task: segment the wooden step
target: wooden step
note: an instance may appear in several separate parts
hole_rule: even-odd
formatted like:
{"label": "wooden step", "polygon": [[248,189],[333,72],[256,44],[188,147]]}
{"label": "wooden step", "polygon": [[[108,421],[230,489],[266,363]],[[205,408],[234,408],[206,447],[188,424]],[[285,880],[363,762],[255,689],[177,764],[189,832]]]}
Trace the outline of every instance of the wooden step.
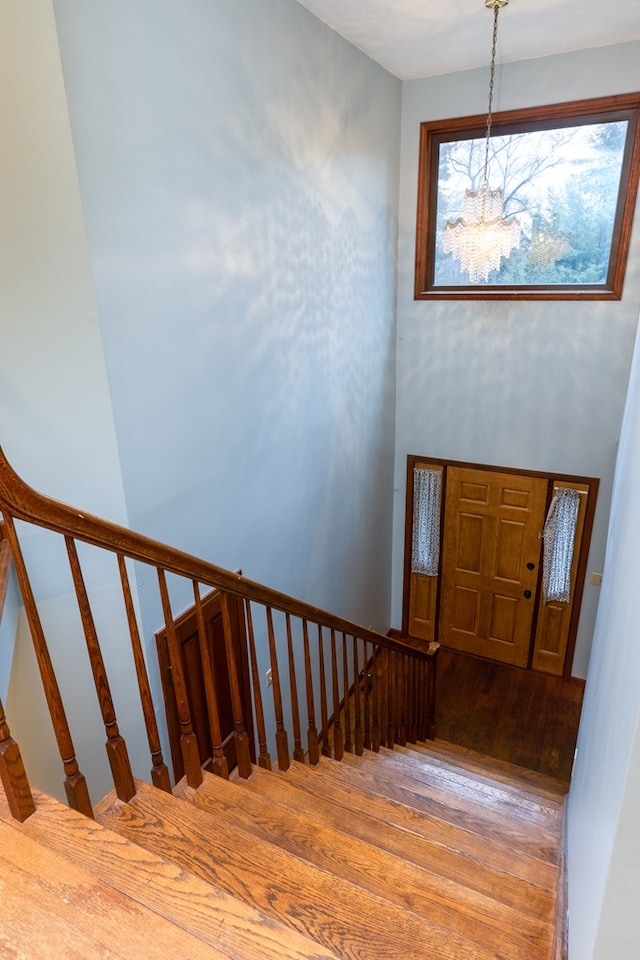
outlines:
{"label": "wooden step", "polygon": [[487,795],[512,805],[515,813],[520,809],[539,814],[553,822],[562,816],[564,805],[564,795],[546,796],[528,788],[527,784],[514,775],[509,779],[496,777],[490,774],[491,767],[486,767],[473,771],[458,763],[434,756],[426,750],[419,751],[412,747],[396,747],[392,750],[381,747],[378,753],[373,755],[390,757],[418,774],[428,771],[430,780],[435,778],[453,791],[458,791],[461,786],[464,792],[471,790],[477,792],[480,796]]}
{"label": "wooden step", "polygon": [[[192,875],[163,856],[146,850],[47,796],[34,791],[37,812],[22,825],[10,818],[4,796],[0,791],[0,817],[2,822],[17,835],[47,847],[61,862],[58,872],[61,879],[79,869],[111,891],[116,901],[119,896],[129,897],[132,917],[147,910],[160,933],[170,922],[181,930],[182,944],[175,952],[176,956],[192,957],[231,958],[235,960],[337,960],[335,955],[235,898]],[[185,952],[185,948],[195,937],[203,941],[202,952]],[[29,959],[50,957],[46,951],[24,955]],[[172,953],[167,945],[157,955],[165,960]],[[152,960],[156,953],[143,953],[139,956]],[[95,955],[89,952],[81,958],[87,960]],[[61,957],[74,956],[62,952]],[[114,912],[114,924],[119,916]]]}
{"label": "wooden step", "polygon": [[366,751],[362,758],[348,757],[347,763],[361,769],[373,764],[383,771],[385,779],[408,784],[430,796],[447,798],[447,802],[455,807],[517,820],[540,827],[549,833],[552,842],[556,841],[558,824],[562,817],[563,803],[546,801],[517,787],[496,782],[487,777],[481,779],[451,764],[435,764],[428,756],[415,753],[392,751],[382,747],[379,752]]}
{"label": "wooden step", "polygon": [[[359,772],[322,757],[319,763],[312,769],[301,764],[293,764],[283,776],[320,798],[328,793],[345,805],[351,804],[353,810],[368,810],[384,822],[388,822],[490,866],[555,894],[557,872],[554,864],[526,850],[521,850],[517,843],[503,837],[497,823],[474,823],[463,816],[457,816],[442,803],[422,804],[422,810],[411,805],[412,798],[420,804],[420,797],[413,797],[410,791],[399,789],[400,798],[371,792],[363,781],[357,782],[353,774]],[[487,835],[479,834],[486,827]],[[333,765],[340,769],[334,773]]]}
{"label": "wooden step", "polygon": [[237,826],[219,813],[213,816],[144,784],[138,784],[138,792],[129,804],[116,803],[100,810],[99,818],[104,824],[155,853],[161,853],[183,868],[285,923],[347,960],[388,960],[392,957],[420,960],[432,956],[442,960],[507,960],[508,954],[473,942],[456,932],[409,913],[365,890],[307,862]]}
{"label": "wooden step", "polygon": [[200,941],[116,889],[111,884],[103,882],[58,855],[6,821],[0,818],[0,956],[20,960],[114,960],[166,960],[167,956],[182,956],[198,960],[225,960],[225,955],[213,946]]}
{"label": "wooden step", "polygon": [[188,787],[184,780],[177,788],[176,794],[218,818],[224,813],[225,820],[277,845],[288,852],[427,920],[453,930],[474,942],[488,947],[497,952],[504,949],[513,960],[537,956],[551,945],[552,931],[550,925],[504,905],[499,899],[481,895],[456,882],[399,858],[377,845],[380,823],[365,842],[320,821],[299,810],[274,808],[271,801],[247,789],[243,783],[231,783],[209,774],[197,791]]}
{"label": "wooden step", "polygon": [[504,803],[483,801],[472,795],[461,797],[432,783],[425,784],[417,778],[393,768],[375,755],[360,758],[345,753],[344,761],[337,765],[334,773],[342,782],[359,786],[364,790],[408,805],[421,814],[435,814],[441,819],[511,849],[515,847],[546,863],[557,864],[559,828],[555,831],[544,823],[537,823],[534,831],[521,816],[515,816]]}
{"label": "wooden step", "polygon": [[[245,790],[255,793],[290,812],[302,810],[315,821],[366,841],[375,835],[378,846],[406,862],[429,870],[436,878],[442,877],[512,908],[526,916],[548,923],[553,915],[553,896],[551,892],[506,870],[486,863],[478,858],[447,845],[447,833],[437,839],[424,836],[391,820],[397,809],[378,798],[368,798],[367,804],[359,807],[355,817],[351,793],[339,787],[311,792],[292,775],[276,773],[258,768],[243,785]],[[544,880],[550,880],[551,872],[547,870]]]}
{"label": "wooden step", "polygon": [[517,783],[529,792],[551,800],[560,800],[566,796],[568,787],[565,781],[552,778],[536,771],[521,767],[506,761],[481,755],[463,746],[436,739],[409,745],[405,749],[394,745],[394,750],[403,751],[407,749],[439,760],[445,763],[456,765],[480,776],[489,776],[492,780],[508,784]]}

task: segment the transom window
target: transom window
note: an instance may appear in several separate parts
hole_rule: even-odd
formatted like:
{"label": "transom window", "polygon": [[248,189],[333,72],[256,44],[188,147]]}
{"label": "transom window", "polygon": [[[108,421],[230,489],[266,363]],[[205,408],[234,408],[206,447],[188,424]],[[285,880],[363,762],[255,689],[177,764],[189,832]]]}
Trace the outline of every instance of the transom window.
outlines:
{"label": "transom window", "polygon": [[415,298],[621,299],[640,166],[640,94],[621,96],[494,114],[489,149],[488,187],[503,192],[503,218],[516,218],[520,225],[520,244],[486,277],[472,281],[453,254],[443,249],[445,226],[461,219],[466,191],[480,191],[484,169],[486,117],[479,116],[421,124],[415,286]]}

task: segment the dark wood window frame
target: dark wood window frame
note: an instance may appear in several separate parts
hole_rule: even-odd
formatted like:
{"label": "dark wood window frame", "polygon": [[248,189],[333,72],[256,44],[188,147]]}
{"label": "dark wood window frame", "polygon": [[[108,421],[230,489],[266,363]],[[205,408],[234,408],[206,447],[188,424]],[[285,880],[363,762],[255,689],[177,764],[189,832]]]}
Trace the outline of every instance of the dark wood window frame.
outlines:
{"label": "dark wood window frame", "polygon": [[640,173],[640,92],[625,95],[562,103],[539,107],[497,113],[492,116],[492,135],[503,135],[530,130],[544,130],[571,124],[572,120],[582,123],[594,123],[619,119],[629,119],[629,128],[622,166],[620,195],[614,225],[608,275],[605,284],[573,286],[552,285],[540,286],[511,286],[471,285],[448,287],[434,285],[435,253],[435,232],[439,147],[442,142],[483,137],[486,126],[486,115],[481,115],[422,123],[420,133],[415,282],[414,299],[419,300],[439,299],[612,300],[621,299]]}

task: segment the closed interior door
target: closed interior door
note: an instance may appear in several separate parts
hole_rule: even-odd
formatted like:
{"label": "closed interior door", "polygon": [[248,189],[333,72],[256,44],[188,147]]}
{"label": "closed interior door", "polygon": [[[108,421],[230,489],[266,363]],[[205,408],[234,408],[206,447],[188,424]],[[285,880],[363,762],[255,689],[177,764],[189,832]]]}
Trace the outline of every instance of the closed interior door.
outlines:
{"label": "closed interior door", "polygon": [[[196,610],[193,606],[176,618],[174,625],[179,645],[192,723],[202,764],[208,768],[213,754],[213,747],[198,629]],[[237,766],[235,746],[233,713],[222,615],[221,594],[213,589],[202,598],[203,615],[207,642],[211,659],[222,746],[230,771]],[[175,695],[173,687],[166,629],[156,633],[156,640],[175,781],[179,781],[185,773],[180,743],[181,729]],[[249,716],[250,692],[242,600],[231,596],[229,604],[230,624],[240,682],[244,717]],[[251,743],[251,725],[248,731]]]}
{"label": "closed interior door", "polygon": [[453,648],[519,666],[526,666],[528,662],[542,545],[541,535],[544,523],[548,486],[548,479],[451,466],[448,470],[442,557],[441,588],[440,642]]}

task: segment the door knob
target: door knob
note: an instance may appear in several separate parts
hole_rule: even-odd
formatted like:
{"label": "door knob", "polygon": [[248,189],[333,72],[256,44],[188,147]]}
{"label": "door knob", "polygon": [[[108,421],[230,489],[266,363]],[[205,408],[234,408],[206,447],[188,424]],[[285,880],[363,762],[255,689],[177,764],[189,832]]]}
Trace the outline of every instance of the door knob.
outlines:
{"label": "door knob", "polygon": [[531,598],[532,593],[531,590],[527,590],[529,589],[525,590],[523,596],[527,599]]}
{"label": "door knob", "polygon": [[534,570],[535,568],[535,564],[532,562],[528,562],[527,565],[526,564],[528,570]]}

